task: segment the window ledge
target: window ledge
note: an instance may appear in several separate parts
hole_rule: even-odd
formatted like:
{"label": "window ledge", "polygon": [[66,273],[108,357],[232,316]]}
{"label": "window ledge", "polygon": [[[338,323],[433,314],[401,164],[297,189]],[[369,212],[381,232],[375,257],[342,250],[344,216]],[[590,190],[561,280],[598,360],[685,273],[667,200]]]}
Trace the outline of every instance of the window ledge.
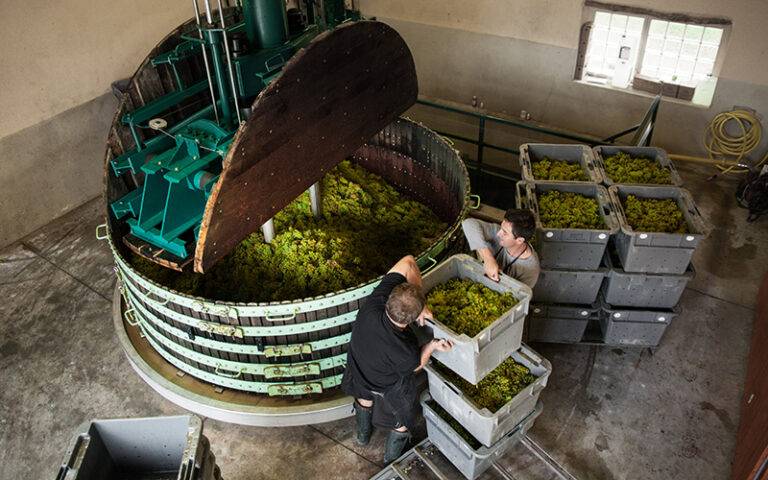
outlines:
{"label": "window ledge", "polygon": [[[715,86],[717,82],[717,78],[712,78],[711,82],[704,82],[697,87],[693,100],[684,100],[672,97],[662,96],[662,101],[682,105],[703,109],[710,108],[714,94]],[[652,99],[657,95],[644,91],[631,88],[633,87],[622,88],[579,80],[573,80],[574,83],[616,92],[620,92]]]}

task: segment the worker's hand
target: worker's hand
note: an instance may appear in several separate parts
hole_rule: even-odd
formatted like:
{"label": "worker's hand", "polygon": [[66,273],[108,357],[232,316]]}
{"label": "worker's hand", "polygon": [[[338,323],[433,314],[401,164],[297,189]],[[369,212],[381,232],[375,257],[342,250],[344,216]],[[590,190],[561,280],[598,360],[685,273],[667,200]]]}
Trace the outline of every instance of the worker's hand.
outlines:
{"label": "worker's hand", "polygon": [[432,345],[433,351],[437,351],[446,352],[451,350],[453,346],[452,340],[444,339],[432,339]]}
{"label": "worker's hand", "polygon": [[422,327],[425,325],[425,321],[427,320],[431,320],[433,319],[433,315],[430,309],[426,306],[425,306],[417,319],[417,321],[418,325]]}
{"label": "worker's hand", "polygon": [[484,261],[484,272],[487,277],[496,282],[498,282],[500,278],[501,271],[496,260],[491,258]]}

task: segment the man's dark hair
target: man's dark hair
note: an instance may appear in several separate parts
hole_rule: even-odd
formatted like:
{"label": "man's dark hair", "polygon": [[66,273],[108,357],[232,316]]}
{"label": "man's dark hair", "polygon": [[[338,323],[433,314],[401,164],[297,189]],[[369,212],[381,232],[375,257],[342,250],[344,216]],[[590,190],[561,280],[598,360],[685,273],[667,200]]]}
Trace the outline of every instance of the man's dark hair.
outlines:
{"label": "man's dark hair", "polygon": [[535,218],[531,210],[525,209],[509,209],[505,212],[504,219],[512,224],[512,232],[515,237],[521,237],[528,241],[532,239],[536,229]]}
{"label": "man's dark hair", "polygon": [[406,325],[416,320],[426,304],[426,299],[420,288],[414,285],[407,283],[401,283],[393,289],[386,303],[386,310],[391,319],[399,324]]}

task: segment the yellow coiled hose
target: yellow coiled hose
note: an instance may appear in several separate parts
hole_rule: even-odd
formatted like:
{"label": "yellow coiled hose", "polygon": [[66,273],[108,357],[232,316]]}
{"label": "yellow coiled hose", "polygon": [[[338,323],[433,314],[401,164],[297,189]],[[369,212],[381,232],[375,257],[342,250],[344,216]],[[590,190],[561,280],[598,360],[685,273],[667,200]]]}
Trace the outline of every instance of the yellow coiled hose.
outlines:
{"label": "yellow coiled hose", "polygon": [[[718,113],[712,120],[705,131],[704,146],[708,153],[708,159],[683,155],[673,154],[669,155],[671,160],[690,161],[714,164],[723,174],[734,173],[744,173],[749,170],[743,166],[749,163],[747,157],[762,141],[762,127],[760,121],[753,112],[740,109]],[[768,160],[768,151],[753,167],[759,167]],[[737,126],[738,133],[734,135],[728,132],[729,123]]]}

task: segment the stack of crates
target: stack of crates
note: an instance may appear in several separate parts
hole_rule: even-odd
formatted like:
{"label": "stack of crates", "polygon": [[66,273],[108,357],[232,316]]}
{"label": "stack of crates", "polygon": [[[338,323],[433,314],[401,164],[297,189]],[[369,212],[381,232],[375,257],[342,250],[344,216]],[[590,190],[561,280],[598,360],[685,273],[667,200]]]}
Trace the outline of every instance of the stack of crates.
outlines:
{"label": "stack of crates", "polygon": [[[577,343],[599,328],[601,309],[599,294],[602,285],[609,271],[603,260],[610,240],[621,228],[607,189],[602,185],[603,176],[590,147],[583,145],[545,144],[522,144],[519,156],[523,180],[517,184],[517,208],[531,208],[536,218],[536,233],[533,242],[540,259],[541,273],[533,292],[532,312],[527,324],[527,340],[534,341],[564,343]],[[599,229],[551,228],[544,225],[539,214],[539,196],[551,191],[568,192],[579,194],[594,199],[597,203],[604,226]],[[543,179],[534,177],[534,164],[546,159],[580,165],[584,175],[582,179],[569,181]]]}
{"label": "stack of crates", "polygon": [[[620,229],[606,254],[605,263],[610,270],[601,291],[601,333],[606,344],[636,346],[657,346],[670,323],[680,312],[678,302],[688,282],[693,278],[694,270],[691,261],[694,251],[707,234],[708,228],[688,190],[681,188],[682,181],[664,150],[652,147],[599,146],[594,148],[595,158],[601,170],[620,224]],[[624,211],[624,203],[630,194],[638,198],[673,199],[683,214],[687,225],[687,233],[637,232],[630,226]],[[605,168],[605,160],[621,151],[633,157],[651,159],[662,168],[669,171],[671,184],[667,185],[613,182]]]}
{"label": "stack of crates", "polygon": [[[445,367],[474,386],[507,359],[511,358],[529,369],[535,380],[495,412],[479,407],[434,365],[427,365],[426,370],[429,382],[429,390],[421,399],[430,440],[468,480],[477,478],[511,447],[521,439],[532,425],[543,408],[537,398],[547,383],[551,370],[551,364],[527,346],[522,344],[523,324],[528,311],[532,292],[525,284],[503,275],[498,283],[485,277],[482,264],[470,256],[461,254],[452,256],[423,277],[423,289],[427,291],[454,278],[468,279],[482,284],[495,291],[511,293],[519,302],[474,337],[456,333],[436,319],[430,322],[435,338],[452,340],[454,346],[449,352],[435,352],[432,356]],[[462,426],[481,446],[472,445],[437,412],[442,409]]]}
{"label": "stack of crates", "polygon": [[101,480],[150,478],[154,480],[221,480],[221,472],[208,440],[203,434],[203,422],[198,416],[183,416],[123,419],[95,420],[82,427],[82,432],[75,437],[56,476],[56,480]]}
{"label": "stack of crates", "polygon": [[[537,218],[536,244],[541,258],[542,274],[534,290],[531,318],[528,323],[528,340],[561,343],[593,343],[622,346],[657,346],[666,328],[679,313],[677,306],[681,295],[694,273],[690,260],[695,248],[706,235],[707,228],[688,191],[680,187],[682,181],[664,151],[653,147],[598,146],[593,149],[582,145],[527,144],[520,147],[520,161],[524,181],[518,184],[518,206],[532,209]],[[539,221],[536,195],[553,189],[581,193],[593,190],[606,225],[605,230],[562,230],[545,228]],[[643,198],[674,199],[688,223],[688,234],[636,232],[628,225],[623,206],[628,194]],[[618,184],[608,177],[603,160],[619,152],[652,160],[669,171],[672,185]],[[552,182],[534,178],[531,164],[544,158],[580,163],[591,182]]]}

